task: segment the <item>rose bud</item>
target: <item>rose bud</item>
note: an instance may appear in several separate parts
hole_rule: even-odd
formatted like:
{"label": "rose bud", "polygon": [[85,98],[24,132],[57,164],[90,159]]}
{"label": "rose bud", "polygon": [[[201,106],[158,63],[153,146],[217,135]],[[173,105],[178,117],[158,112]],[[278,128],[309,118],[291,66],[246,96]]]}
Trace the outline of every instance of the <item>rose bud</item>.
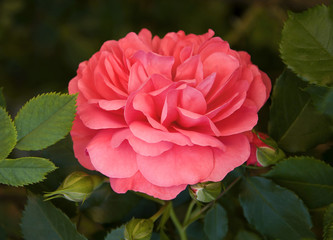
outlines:
{"label": "rose bud", "polygon": [[204,203],[210,202],[214,200],[218,197],[221,192],[222,188],[222,186],[221,182],[206,182],[204,183],[200,183],[193,185],[192,184],[189,188],[189,192],[192,198],[201,202],[206,202]]}
{"label": "rose bud", "polygon": [[48,193],[43,196],[49,200],[55,198],[63,197],[71,201],[78,202],[84,201],[86,199],[90,196],[92,192],[104,182],[104,178],[100,176],[94,175],[89,175],[86,173],[77,171],[70,174],[66,178],[56,191]]}
{"label": "rose bud", "polygon": [[152,220],[150,219],[137,219],[133,218],[126,224],[125,228],[125,232],[124,237],[125,235],[125,240],[148,240],[151,238],[154,224]]}
{"label": "rose bud", "polygon": [[219,182],[231,171],[246,162],[250,154],[250,144],[244,132],[251,131],[258,121],[258,112],[268,99],[272,85],[268,76],[252,63],[248,53],[231,49],[228,43],[219,37],[215,37],[212,29],[203,35],[187,34],[182,31],[168,33],[163,37],[153,36],[149,30],[143,28],[138,34],[131,32],[119,40],[106,41],[100,49],[88,60],[79,65],[76,76],[70,81],[68,89],[70,94],[78,94],[77,103],[77,114],[71,132],[75,156],[83,167],[97,171],[109,178],[112,189],[118,193],[124,193],[130,190],[144,193],[163,200],[172,200],[188,186],[203,182]]}
{"label": "rose bud", "polygon": [[266,134],[260,132],[256,132],[252,131],[254,132],[248,132],[247,135],[249,139],[250,142],[251,152],[250,156],[246,163],[248,165],[252,165],[265,167],[274,164],[279,161],[283,159],[285,156],[284,152],[280,149],[278,147],[276,142]]}

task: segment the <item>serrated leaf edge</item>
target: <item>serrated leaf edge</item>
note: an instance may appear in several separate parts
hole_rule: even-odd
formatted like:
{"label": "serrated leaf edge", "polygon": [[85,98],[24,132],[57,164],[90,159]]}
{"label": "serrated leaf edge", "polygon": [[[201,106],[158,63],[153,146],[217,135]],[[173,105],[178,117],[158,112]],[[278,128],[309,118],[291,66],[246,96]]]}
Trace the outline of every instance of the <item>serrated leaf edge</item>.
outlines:
{"label": "serrated leaf edge", "polygon": [[11,152],[12,152],[15,147],[17,143],[17,132],[15,124],[11,116],[7,111],[5,108],[0,106],[0,110],[3,110],[6,115],[8,118],[12,127],[13,127],[14,131],[15,139],[15,143],[10,148],[9,154],[2,159],[0,159],[0,161],[6,159]]}
{"label": "serrated leaf edge", "polygon": [[35,184],[41,182],[45,180],[47,175],[52,172],[59,168],[53,163],[53,162],[48,159],[39,157],[20,157],[22,158],[10,159],[4,159],[7,160],[15,160],[29,158],[36,158],[46,160],[52,165],[53,169],[50,170],[46,172],[40,180],[36,181],[27,181],[26,183],[22,184],[11,184],[3,183],[3,184],[15,187],[20,187],[28,185]]}
{"label": "serrated leaf edge", "polygon": [[[61,93],[54,92],[51,92],[47,93],[43,93],[33,97],[26,102],[20,109],[14,119],[14,126],[16,120],[20,115],[21,111],[29,104],[33,101],[45,96],[66,96],[70,97],[70,96],[74,97],[75,101],[76,101],[78,94],[78,93],[73,94]],[[68,135],[66,133],[66,135],[61,138],[60,138],[54,143],[50,145],[38,149],[38,150],[42,150],[45,149],[59,141],[63,139]],[[16,146],[19,142],[19,141],[27,135],[25,135],[20,139],[19,140],[17,135],[16,139],[17,137],[17,142]],[[77,105],[75,103],[75,109],[74,116],[75,118]],[[73,123],[72,121],[72,125],[66,130],[70,130],[72,127]],[[17,146],[18,149],[23,150],[29,151],[31,150],[21,149],[18,147]],[[71,101],[74,99],[72,99],[65,104],[67,104]],[[32,150],[37,150],[35,149],[34,149]]]}

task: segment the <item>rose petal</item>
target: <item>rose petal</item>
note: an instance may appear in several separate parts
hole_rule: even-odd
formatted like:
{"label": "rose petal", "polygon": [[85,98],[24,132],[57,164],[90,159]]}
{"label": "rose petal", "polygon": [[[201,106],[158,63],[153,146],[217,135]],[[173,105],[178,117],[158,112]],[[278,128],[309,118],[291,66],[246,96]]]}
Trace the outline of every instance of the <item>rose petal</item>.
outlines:
{"label": "rose petal", "polygon": [[251,130],[256,124],[258,120],[257,110],[258,112],[258,110],[254,103],[249,100],[246,100],[241,108],[240,108],[235,112],[227,118],[223,119],[223,120],[216,123],[215,124],[218,129],[219,129],[222,136],[227,136],[240,133]]}
{"label": "rose petal", "polygon": [[90,142],[87,147],[88,152],[92,163],[96,170],[109,177],[120,178],[126,177],[130,177],[134,175],[138,169],[137,168],[136,154],[131,147],[127,141],[123,141],[117,148],[113,148],[111,142],[113,135],[116,132],[112,130],[105,130],[98,133]]}
{"label": "rose petal", "polygon": [[198,82],[201,82],[203,78],[203,66],[201,62],[199,54],[188,59],[177,67],[177,70],[176,75],[174,81],[178,81],[184,79],[197,79]]}
{"label": "rose petal", "polygon": [[77,111],[81,119],[85,126],[92,129],[98,129],[117,128],[126,127],[127,125],[125,122],[123,117],[112,113],[112,112],[105,111],[98,107],[97,104],[80,104],[82,105],[78,106]]}
{"label": "rose petal", "polygon": [[137,172],[135,175],[129,178],[111,178],[110,181],[111,186],[114,191],[118,193],[124,193],[130,190],[141,192],[145,193],[159,199],[165,200],[169,200],[173,199],[181,192],[185,189],[187,185],[186,184],[175,186],[167,187],[163,187],[155,185],[151,183],[144,178],[140,172]]}
{"label": "rose petal", "polygon": [[193,145],[189,139],[185,136],[179,133],[175,132],[166,132],[154,129],[146,123],[135,121],[137,122],[132,122],[129,126],[130,129],[133,134],[133,135],[142,140],[149,143],[157,143],[163,141],[167,141],[182,146],[188,145],[189,146]]}
{"label": "rose petal", "polygon": [[174,186],[184,184],[194,184],[200,182],[209,176],[214,166],[214,158],[212,148],[208,147],[194,146],[181,146],[175,145],[172,149],[161,154],[161,155],[154,157],[150,157],[138,155],[137,160],[139,170],[146,179],[153,184],[166,187]]}
{"label": "rose petal", "polygon": [[235,168],[239,166],[245,162],[248,158],[250,154],[250,145],[248,140],[245,136],[241,134],[225,137],[221,137],[220,139],[226,147],[226,151],[222,151],[216,148],[213,150],[214,152],[215,163],[214,168],[209,177],[208,177],[203,181],[212,181],[216,182],[220,181],[230,172]]}
{"label": "rose petal", "polygon": [[163,56],[150,52],[146,52],[139,50],[141,51],[136,52],[131,59],[131,61],[137,62],[137,61],[141,62],[141,63],[145,70],[148,76],[150,76],[154,74],[159,74],[166,77],[166,78],[171,79],[171,70],[174,62],[174,58],[170,56]]}
{"label": "rose petal", "polygon": [[174,127],[172,128],[176,129],[179,132],[188,137],[194,145],[204,146],[208,146],[217,148],[224,151],[225,149],[225,147],[223,143],[216,137],[201,133],[193,131],[190,131]]}
{"label": "rose petal", "polygon": [[179,107],[180,107],[189,111],[200,114],[205,114],[207,109],[207,105],[206,101],[204,97],[200,91],[192,87],[188,86],[186,86],[186,88],[181,91],[180,90],[179,99]]}
{"label": "rose petal", "polygon": [[95,135],[98,132],[90,129],[85,126],[84,126],[82,122],[78,116],[76,116],[73,125],[72,129],[70,133],[72,138],[73,143],[73,147],[75,156],[78,160],[82,166],[90,170],[95,170],[94,166],[92,164],[88,154],[87,155],[86,148],[87,146],[91,140]]}

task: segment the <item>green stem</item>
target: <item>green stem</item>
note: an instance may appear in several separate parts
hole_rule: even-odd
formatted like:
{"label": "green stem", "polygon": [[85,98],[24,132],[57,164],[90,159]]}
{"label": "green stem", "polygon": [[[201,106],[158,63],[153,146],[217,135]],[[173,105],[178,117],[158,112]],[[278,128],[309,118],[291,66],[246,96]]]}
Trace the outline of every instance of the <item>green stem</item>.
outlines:
{"label": "green stem", "polygon": [[201,214],[205,212],[208,209],[215,204],[218,199],[219,199],[229,191],[241,178],[242,177],[237,177],[215,200],[211,202],[201,209],[197,214],[187,221],[185,226],[184,227],[186,230],[187,226],[188,226],[195,221],[200,218]]}
{"label": "green stem", "polygon": [[185,216],[183,223],[184,226],[188,225],[186,224],[188,221],[192,212],[193,207],[195,206],[196,202],[195,200],[192,200],[191,203],[190,203]]}
{"label": "green stem", "polygon": [[154,222],[163,214],[165,210],[170,204],[170,202],[168,202],[160,208],[158,212],[157,212],[152,216],[149,218]]}
{"label": "green stem", "polygon": [[182,226],[176,215],[174,211],[173,206],[171,206],[170,212],[170,216],[179,234],[181,240],[187,240],[186,232],[186,228]]}

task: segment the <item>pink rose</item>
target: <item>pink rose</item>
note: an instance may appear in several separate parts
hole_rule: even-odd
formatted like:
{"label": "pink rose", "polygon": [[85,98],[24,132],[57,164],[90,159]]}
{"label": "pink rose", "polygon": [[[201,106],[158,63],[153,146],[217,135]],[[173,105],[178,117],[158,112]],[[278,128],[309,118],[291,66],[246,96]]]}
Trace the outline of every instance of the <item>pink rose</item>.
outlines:
{"label": "pink rose", "polygon": [[85,168],[98,171],[109,177],[111,186],[115,192],[124,193],[129,190],[142,192],[160,199],[173,199],[188,185],[208,181],[220,181],[229,172],[246,161],[250,153],[249,139],[243,134],[255,126],[258,118],[257,113],[269,96],[271,85],[269,78],[250,62],[250,56],[245,52],[238,52],[230,49],[229,44],[218,37],[213,37],[214,33],[211,29],[205,35],[186,34],[182,31],[167,34],[164,38],[154,37],[147,29],[143,29],[139,34],[131,33],[118,41],[108,41],[88,60],[80,64],[76,76],[69,82],[69,94],[78,93],[77,108],[77,116],[71,132],[75,155]]}

